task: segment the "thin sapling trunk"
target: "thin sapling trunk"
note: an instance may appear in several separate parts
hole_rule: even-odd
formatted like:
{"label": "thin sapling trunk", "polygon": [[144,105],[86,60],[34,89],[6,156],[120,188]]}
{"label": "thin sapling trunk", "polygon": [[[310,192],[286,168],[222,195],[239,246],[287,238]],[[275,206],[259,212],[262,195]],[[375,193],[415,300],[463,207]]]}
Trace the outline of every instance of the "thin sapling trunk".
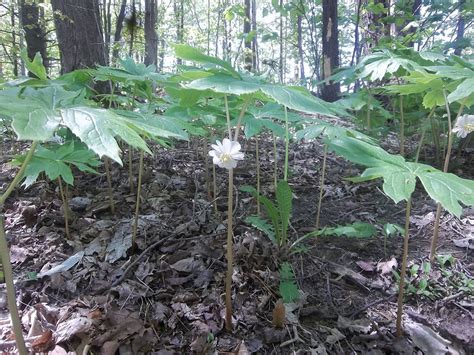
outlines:
{"label": "thin sapling trunk", "polygon": [[10,195],[21,180],[28,165],[32,158],[37,146],[38,142],[34,141],[31,146],[20,169],[4,193],[0,197],[0,257],[3,268],[5,282],[6,286],[8,310],[9,310],[18,351],[20,355],[27,355],[28,353],[25,343],[22,330],[22,325],[16,302],[16,293],[13,278],[13,274],[9,251],[8,245],[5,233],[4,224],[3,207],[6,200]]}
{"label": "thin sapling trunk", "polygon": [[137,233],[140,208],[141,198],[141,190],[143,170],[143,165],[144,153],[141,149],[139,159],[139,170],[137,188],[136,200],[136,204],[134,220],[132,236],[132,246],[134,247],[136,244]]}
{"label": "thin sapling trunk", "polygon": [[115,214],[115,205],[113,195],[113,190],[111,174],[110,169],[110,161],[108,157],[105,157],[104,162],[104,164],[106,175],[108,186],[108,194],[109,200],[110,210],[112,214]]}
{"label": "thin sapling trunk", "polygon": [[[445,174],[448,171],[453,139],[452,128],[451,113],[446,95],[446,91],[443,90],[445,101],[447,113],[448,123],[448,140],[446,149],[446,153],[444,162],[443,171]],[[439,236],[439,226],[442,209],[441,205],[438,201],[435,217],[433,234],[431,242],[430,255],[430,262],[433,263],[436,256],[436,250],[438,242]],[[457,120],[462,112],[465,104],[462,104],[458,112],[456,119]]]}
{"label": "thin sapling trunk", "polygon": [[399,286],[398,300],[397,305],[398,305],[397,309],[396,332],[397,336],[400,337],[403,331],[402,326],[403,304],[405,282],[407,263],[408,248],[409,236],[409,231],[411,208],[411,198],[409,198],[407,202],[405,220],[405,228],[403,249],[402,262],[400,277]]}
{"label": "thin sapling trunk", "polygon": [[70,211],[68,201],[68,197],[63,187],[62,180],[61,182],[61,177],[58,177],[57,181],[59,186],[60,195],[63,203],[63,210],[65,225],[65,233],[68,240],[71,240],[71,238],[69,226]]}
{"label": "thin sapling trunk", "polygon": [[322,203],[324,192],[325,177],[326,171],[326,164],[327,158],[328,148],[327,144],[324,145],[323,162],[321,173],[320,188],[318,204],[317,209],[316,222],[315,229],[319,231],[320,221],[320,215]]}

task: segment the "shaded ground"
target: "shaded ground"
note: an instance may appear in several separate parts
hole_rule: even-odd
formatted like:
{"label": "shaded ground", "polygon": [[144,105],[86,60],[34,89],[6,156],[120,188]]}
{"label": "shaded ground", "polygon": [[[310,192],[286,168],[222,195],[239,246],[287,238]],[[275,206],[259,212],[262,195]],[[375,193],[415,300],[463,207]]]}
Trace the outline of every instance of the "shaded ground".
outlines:
{"label": "shaded ground", "polygon": [[[7,200],[5,217],[25,330],[36,351],[87,351],[105,354],[154,353],[158,354],[230,352],[342,354],[347,353],[381,354],[392,353],[414,354],[421,350],[426,353],[474,353],[474,261],[471,248],[474,229],[474,209],[466,209],[461,220],[443,213],[439,252],[444,261],[425,270],[436,205],[419,191],[415,195],[411,224],[409,288],[404,317],[406,336],[395,339],[396,280],[391,268],[399,270],[403,240],[398,236],[387,238],[385,249],[382,225],[388,222],[403,225],[405,206],[393,204],[381,191],[379,182],[355,185],[342,180],[361,171],[331,154],[328,159],[328,175],[320,225],[332,226],[360,221],[376,225],[379,233],[373,238],[326,237],[306,240],[288,259],[292,264],[301,293],[299,302],[287,306],[285,327],[280,330],[272,326],[272,314],[279,295],[278,267],[283,257],[265,237],[242,221],[255,211],[255,202],[246,194],[236,190],[234,242],[235,265],[233,295],[235,333],[229,334],[223,330],[225,257],[226,172],[218,169],[217,216],[206,186],[206,167],[201,153],[196,153],[197,142],[170,150],[156,147],[154,158],[146,157],[137,248],[131,248],[131,235],[135,196],[130,190],[126,168],[112,167],[116,213],[110,214],[105,175],[76,175],[75,185],[70,191],[72,241],[65,238],[62,205],[55,183],[41,181]],[[322,147],[315,142],[292,147],[290,183],[295,197],[290,238],[294,240],[313,229],[319,190],[319,171],[322,159]],[[246,159],[235,172],[236,187],[255,182],[254,141],[245,143]],[[273,147],[270,139],[261,142],[263,191],[270,195],[273,188]],[[6,163],[10,158],[6,152],[0,170],[0,185],[3,190],[15,171]],[[7,351],[12,341],[7,320],[3,322],[3,335],[0,349]],[[74,255],[72,268],[61,272],[46,272]],[[464,166],[461,175],[470,178],[474,176],[473,167]],[[1,303],[5,320],[7,313],[3,287]],[[278,145],[279,157],[283,158],[283,147]],[[463,246],[469,236],[471,245]]]}

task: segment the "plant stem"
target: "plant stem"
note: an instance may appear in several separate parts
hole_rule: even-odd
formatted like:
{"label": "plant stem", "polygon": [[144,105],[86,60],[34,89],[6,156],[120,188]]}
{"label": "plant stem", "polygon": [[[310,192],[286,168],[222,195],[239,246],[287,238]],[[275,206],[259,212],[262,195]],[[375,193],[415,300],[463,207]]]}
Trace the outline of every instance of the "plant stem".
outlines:
{"label": "plant stem", "polygon": [[411,198],[409,198],[407,202],[405,220],[405,224],[404,243],[403,250],[401,271],[399,285],[398,303],[396,326],[396,333],[398,337],[402,335],[402,325],[403,305],[403,301],[405,280],[407,263],[408,248],[409,236],[409,231],[411,208]]}
{"label": "plant stem", "polygon": [[209,171],[209,157],[207,153],[208,143],[207,137],[203,137],[203,158],[205,162],[205,173],[206,189],[208,198],[210,199],[212,198],[211,191],[211,187]]}
{"label": "plant stem", "polygon": [[404,110],[403,97],[401,94],[400,99],[400,135],[399,140],[400,150],[400,154],[402,157],[405,156],[405,127]]}
{"label": "plant stem", "polygon": [[129,146],[128,153],[128,163],[129,177],[129,181],[130,193],[133,194],[134,192],[133,173],[133,150],[131,146]]}
{"label": "plant stem", "polygon": [[137,235],[138,223],[140,209],[142,180],[143,170],[143,163],[144,153],[141,149],[139,159],[139,171],[137,189],[136,200],[136,204],[134,220],[132,236],[132,246],[136,246],[136,239]]}
{"label": "plant stem", "polygon": [[225,107],[226,117],[228,132],[229,137],[230,141],[232,139],[232,135],[230,123],[230,114],[228,106],[228,100],[226,94],[224,97],[224,101]]}
{"label": "plant stem", "polygon": [[433,116],[430,117],[431,130],[433,139],[433,143],[435,144],[436,156],[436,161],[438,165],[440,161],[440,148],[439,135],[438,128],[433,119]]}
{"label": "plant stem", "polygon": [[113,191],[111,174],[110,169],[110,161],[108,157],[105,157],[104,162],[104,164],[106,175],[108,186],[108,192],[110,209],[112,214],[115,214],[115,206],[113,196]]}
{"label": "plant stem", "polygon": [[217,190],[216,175],[216,171],[215,164],[212,164],[213,183],[213,200],[214,212],[216,216],[218,215],[217,200]]}
{"label": "plant stem", "polygon": [[232,331],[232,286],[233,264],[233,169],[229,169],[228,178],[229,176],[228,187],[228,200],[227,219],[228,223],[227,230],[227,259],[226,290],[225,300],[226,306],[225,326],[228,331]]}
{"label": "plant stem", "polygon": [[370,133],[371,129],[371,97],[370,92],[368,89],[367,106],[367,112],[366,119],[367,129]]}
{"label": "plant stem", "polygon": [[38,144],[37,140],[33,142],[20,169],[4,193],[0,197],[0,257],[3,270],[7,293],[7,301],[18,351],[20,355],[27,355],[28,353],[25,343],[22,330],[22,325],[16,302],[16,293],[13,278],[13,274],[9,252],[8,244],[6,238],[4,226],[3,207],[6,200],[21,180],[28,165],[32,158]]}
{"label": "plant stem", "polygon": [[28,353],[24,340],[22,329],[22,325],[17,306],[15,288],[13,280],[13,274],[9,252],[8,245],[6,238],[4,227],[3,214],[0,213],[0,254],[6,286],[8,307],[10,314],[18,351],[20,355],[27,355]]}
{"label": "plant stem", "polygon": [[288,168],[289,148],[289,132],[288,117],[287,108],[285,105],[285,152],[284,171],[284,180],[287,181],[288,179]]}
{"label": "plant stem", "polygon": [[[426,130],[426,128],[424,124],[422,128],[422,133],[420,139],[417,149],[415,159],[415,163],[418,163],[419,157],[423,143]],[[436,107],[437,106],[433,107],[428,116],[429,121],[430,120],[434,113],[436,108]]]}
{"label": "plant stem", "polygon": [[63,188],[63,183],[62,185],[61,177],[58,177],[57,181],[59,186],[60,193],[63,204],[63,211],[65,223],[65,231],[67,239],[71,240],[71,237],[69,227],[69,209],[68,198]]}
{"label": "plant stem", "polygon": [[[243,117],[250,102],[250,98],[249,98],[245,100],[243,104],[237,120],[237,125],[235,129],[234,136],[234,141],[236,141],[238,140],[239,132],[240,134],[241,121]],[[230,140],[232,136],[230,134],[229,138]]]}
{"label": "plant stem", "polygon": [[323,196],[324,190],[325,178],[326,170],[326,166],[328,147],[325,143],[324,148],[323,163],[321,173],[320,188],[318,204],[317,210],[316,221],[315,229],[319,231],[320,221],[320,215]]}
{"label": "plant stem", "polygon": [[273,138],[273,146],[274,164],[274,186],[275,192],[277,187],[278,173],[277,154],[277,152],[276,137],[274,133]]}
{"label": "plant stem", "polygon": [[[452,147],[453,136],[452,133],[452,128],[451,113],[446,95],[446,90],[442,90],[444,95],[448,121],[448,139],[445,158],[444,162],[443,171],[445,173],[448,171],[450,158]],[[436,256],[436,250],[438,242],[439,236],[439,226],[442,209],[441,205],[438,201],[435,217],[433,235],[431,242],[430,255],[430,262],[433,263]],[[464,108],[464,104],[462,104],[458,112],[456,119],[458,119]]]}
{"label": "plant stem", "polygon": [[28,164],[32,158],[38,144],[38,142],[34,140],[28,152],[22,165],[14,178],[10,184],[7,188],[7,189],[0,197],[0,210],[2,209],[4,204],[6,200],[10,195],[21,180],[26,169]]}
{"label": "plant stem", "polygon": [[[259,138],[257,135],[255,138],[256,145],[255,143],[256,159],[256,171],[257,169],[256,176],[257,180],[256,182],[257,192],[257,196],[260,196],[261,185],[260,182],[260,168],[259,149]],[[261,214],[260,203],[260,199],[258,198],[256,199],[257,205],[257,215],[260,216]]]}

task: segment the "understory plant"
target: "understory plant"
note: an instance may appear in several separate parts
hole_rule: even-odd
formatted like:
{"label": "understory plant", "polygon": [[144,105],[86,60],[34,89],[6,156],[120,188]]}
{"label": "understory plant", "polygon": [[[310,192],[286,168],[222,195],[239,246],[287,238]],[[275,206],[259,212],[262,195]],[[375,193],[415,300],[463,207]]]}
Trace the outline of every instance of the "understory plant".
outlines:
{"label": "understory plant", "polygon": [[243,186],[239,190],[249,193],[262,204],[269,219],[269,221],[266,219],[257,215],[247,217],[246,222],[252,225],[256,228],[261,231],[279,248],[286,248],[288,240],[288,230],[292,209],[293,194],[287,181],[282,180],[278,182],[275,192],[275,203],[267,197],[258,193],[256,189],[250,186]]}
{"label": "understory plant", "polygon": [[412,193],[414,192],[417,179],[421,181],[422,186],[431,198],[442,205],[445,209],[459,218],[462,212],[461,203],[467,206],[474,206],[474,181],[463,179],[453,174],[442,172],[426,164],[407,162],[402,156],[389,154],[381,148],[355,138],[346,136],[338,139],[334,139],[329,143],[329,148],[350,161],[367,167],[360,177],[350,178],[352,182],[360,182],[380,178],[384,179],[383,188],[384,193],[396,203],[405,199],[406,203],[404,244],[400,277],[397,318],[397,334],[402,335],[402,328],[401,324],[403,308],[403,296],[405,281],[409,237],[410,215],[412,200]]}

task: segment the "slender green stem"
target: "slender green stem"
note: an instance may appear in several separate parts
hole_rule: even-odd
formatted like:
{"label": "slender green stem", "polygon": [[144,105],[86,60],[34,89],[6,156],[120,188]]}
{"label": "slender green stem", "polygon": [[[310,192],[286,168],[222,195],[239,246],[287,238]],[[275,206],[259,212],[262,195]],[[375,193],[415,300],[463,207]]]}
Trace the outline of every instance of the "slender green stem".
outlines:
{"label": "slender green stem", "polygon": [[3,214],[0,213],[0,254],[6,286],[8,307],[10,314],[18,351],[20,355],[27,355],[28,353],[25,343],[22,330],[22,325],[17,306],[15,288],[13,280],[13,274],[9,252],[8,245],[6,238],[4,227]]}
{"label": "slender green stem", "polygon": [[320,223],[320,215],[324,190],[325,179],[326,169],[326,163],[327,159],[328,147],[325,143],[324,148],[323,163],[321,171],[320,190],[317,210],[316,221],[315,229],[319,231]]}
{"label": "slender green stem", "polygon": [[367,104],[367,109],[366,120],[367,130],[370,131],[371,129],[371,96],[370,91],[368,91]]}
{"label": "slender green stem", "polygon": [[403,97],[401,94],[400,99],[400,133],[399,142],[400,148],[399,146],[400,151],[400,155],[403,156],[405,155],[405,125],[404,110],[404,106]]}
{"label": "slender green stem", "polygon": [[229,137],[230,141],[232,139],[232,135],[230,121],[230,114],[228,106],[228,100],[226,94],[224,97],[224,101],[225,107],[226,117],[228,132]]}
{"label": "slender green stem", "polygon": [[104,164],[106,175],[108,187],[108,194],[109,200],[110,210],[112,214],[115,214],[115,205],[113,195],[113,190],[111,174],[110,169],[110,161],[108,157],[105,157],[104,162]]}
{"label": "slender green stem", "polygon": [[213,183],[213,200],[214,212],[216,216],[218,215],[217,200],[217,188],[216,175],[216,171],[215,164],[212,164]]}
{"label": "slender green stem", "polygon": [[34,140],[28,152],[22,165],[14,178],[10,184],[7,188],[7,189],[0,197],[0,210],[2,209],[4,204],[6,200],[10,195],[21,180],[26,169],[33,156],[35,151],[38,144],[38,142]]}
{"label": "slender green stem", "polygon": [[277,150],[276,137],[274,133],[273,138],[273,147],[274,165],[274,186],[276,192],[278,177],[278,169],[277,154]]}
{"label": "slender green stem", "polygon": [[411,198],[409,198],[407,202],[405,221],[404,245],[403,248],[402,263],[400,277],[399,285],[397,317],[396,326],[396,333],[398,337],[402,335],[402,325],[403,305],[403,301],[405,282],[407,263],[408,250],[409,234],[410,218],[411,210]]}
{"label": "slender green stem", "polygon": [[288,179],[288,168],[289,148],[289,130],[288,117],[287,108],[285,105],[285,152],[284,171],[284,180],[287,181]]}
{"label": "slender green stem", "polygon": [[[443,172],[447,172],[449,168],[449,164],[452,147],[453,138],[452,131],[451,111],[450,110],[447,98],[446,90],[443,90],[445,100],[445,104],[447,112],[448,124],[448,140],[446,150],[445,160],[444,161]],[[438,242],[439,236],[439,226],[442,209],[441,205],[438,201],[435,217],[433,234],[431,242],[430,255],[430,262],[433,263],[436,256],[436,250]],[[464,107],[464,104],[462,104],[458,112],[456,119],[458,119]]]}
{"label": "slender green stem", "polygon": [[129,177],[129,181],[130,193],[133,194],[134,192],[133,172],[133,150],[131,146],[129,146],[128,153],[128,163]]}
{"label": "slender green stem", "polygon": [[65,231],[67,239],[71,240],[71,237],[69,227],[69,217],[70,217],[69,213],[69,209],[68,198],[63,188],[63,185],[60,177],[59,176],[57,180],[59,187],[60,193],[63,204],[63,210],[65,225]]}
{"label": "slender green stem", "polygon": [[[242,119],[250,103],[250,98],[249,98],[245,100],[243,104],[237,120],[237,125],[235,129],[234,136],[234,141],[237,141],[239,136],[241,124]],[[229,138],[230,140],[232,136],[229,136]]]}
{"label": "slender green stem", "polygon": [[144,153],[141,149],[139,159],[139,171],[137,187],[136,202],[136,204],[134,220],[132,236],[132,245],[135,246],[136,244],[137,232],[138,226],[138,222],[140,210],[141,194],[142,181],[143,169],[143,163]]}
{"label": "slender green stem", "polygon": [[228,200],[227,219],[228,223],[227,228],[227,259],[226,290],[225,300],[226,306],[225,326],[228,331],[231,331],[233,327],[232,324],[232,285],[233,263],[233,169],[229,169],[228,178]]}
{"label": "slender green stem", "polygon": [[208,145],[208,141],[207,137],[203,137],[203,158],[205,162],[205,178],[207,195],[210,200],[212,198],[211,191],[211,186],[209,170],[209,166]]}
{"label": "slender green stem", "polygon": [[431,130],[432,134],[433,142],[435,146],[436,154],[436,161],[439,165],[440,159],[440,152],[441,150],[439,138],[439,134],[438,127],[433,118],[433,116],[430,117]]}
{"label": "slender green stem", "polygon": [[[424,124],[422,127],[422,132],[419,143],[417,149],[415,159],[415,163],[418,163],[419,159],[419,157],[423,143],[426,131],[426,127]],[[434,113],[436,108],[436,107],[437,106],[433,107],[428,116],[429,121],[430,120]]]}
{"label": "slender green stem", "polygon": [[27,355],[28,353],[25,343],[22,330],[22,325],[16,302],[16,293],[13,278],[13,274],[9,252],[8,244],[6,239],[3,216],[3,207],[6,200],[10,195],[21,180],[27,167],[33,156],[39,142],[34,141],[31,146],[19,170],[14,178],[3,194],[0,197],[0,257],[3,270],[7,293],[7,301],[18,351],[20,355]]}
{"label": "slender green stem", "polygon": [[[260,196],[261,185],[260,176],[260,168],[259,147],[259,137],[257,136],[256,135],[255,140],[256,164],[256,171],[257,169],[256,175],[256,179],[257,179],[256,183],[257,191],[257,196]],[[258,198],[256,199],[257,205],[257,215],[260,216],[261,214],[260,203],[260,199]]]}

